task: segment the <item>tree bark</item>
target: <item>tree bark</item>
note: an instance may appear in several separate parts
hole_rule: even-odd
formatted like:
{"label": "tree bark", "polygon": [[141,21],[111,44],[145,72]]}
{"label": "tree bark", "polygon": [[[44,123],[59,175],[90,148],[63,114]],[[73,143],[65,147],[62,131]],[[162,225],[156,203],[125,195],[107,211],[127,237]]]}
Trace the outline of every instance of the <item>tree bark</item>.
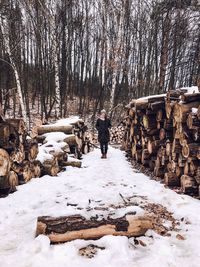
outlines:
{"label": "tree bark", "polygon": [[153,228],[152,220],[147,217],[139,217],[132,215],[126,215],[123,217],[115,219],[109,219],[97,220],[95,219],[87,220],[80,215],[73,215],[75,216],[61,217],[56,218],[50,217],[38,217],[36,233],[36,236],[41,235],[39,234],[47,235],[52,243],[58,243],[70,241],[78,239],[98,239],[106,235],[123,236],[131,237],[144,235],[147,230]]}

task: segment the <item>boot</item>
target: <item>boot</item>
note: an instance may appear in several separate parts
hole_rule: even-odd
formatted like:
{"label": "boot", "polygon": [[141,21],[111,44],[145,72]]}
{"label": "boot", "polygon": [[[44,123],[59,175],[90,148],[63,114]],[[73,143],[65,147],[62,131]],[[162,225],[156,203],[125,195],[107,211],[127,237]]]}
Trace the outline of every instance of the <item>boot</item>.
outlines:
{"label": "boot", "polygon": [[101,159],[104,159],[104,154],[102,154]]}
{"label": "boot", "polygon": [[104,159],[107,159],[107,154],[104,154]]}

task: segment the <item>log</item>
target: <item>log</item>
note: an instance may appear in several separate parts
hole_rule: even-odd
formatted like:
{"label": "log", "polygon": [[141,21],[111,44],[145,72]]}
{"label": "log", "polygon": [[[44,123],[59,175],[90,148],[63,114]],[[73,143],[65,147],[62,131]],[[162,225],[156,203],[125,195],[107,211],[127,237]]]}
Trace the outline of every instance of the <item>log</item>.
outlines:
{"label": "log", "polygon": [[31,163],[31,169],[33,177],[34,178],[41,177],[41,163],[37,160],[35,160],[35,161]]}
{"label": "log", "polygon": [[165,107],[166,115],[167,119],[170,119],[174,104],[176,103],[174,102],[169,101],[171,100],[166,100],[165,103]]}
{"label": "log", "polygon": [[195,179],[198,185],[200,185],[200,166],[199,166],[196,171]]}
{"label": "log", "polygon": [[33,162],[37,157],[39,151],[38,146],[38,142],[36,140],[32,139],[30,140],[26,140],[25,147],[24,146],[25,152],[25,159],[31,161],[29,162]]}
{"label": "log", "polygon": [[188,103],[198,101],[200,102],[200,93],[194,93],[190,94],[185,94],[181,95],[181,100],[185,102],[186,103]]}
{"label": "log", "polygon": [[182,148],[182,155],[186,158],[190,157],[188,156],[195,157],[199,154],[198,153],[199,149],[200,151],[200,145],[197,143],[193,143],[189,144],[185,144]]}
{"label": "log", "polygon": [[58,165],[58,161],[56,157],[52,157],[52,159],[45,160],[42,164],[41,171],[42,175],[46,175],[57,176],[58,173],[60,169]]}
{"label": "log", "polygon": [[79,139],[75,136],[77,135],[71,134],[66,137],[65,138],[63,141],[67,143],[69,146],[73,146],[78,144],[77,141]]}
{"label": "log", "polygon": [[166,141],[166,155],[169,156],[170,156],[170,155],[172,151],[172,143],[168,141]]}
{"label": "log", "polygon": [[20,146],[16,149],[10,153],[10,160],[14,162],[21,163],[25,160],[25,154],[24,147],[21,143]]}
{"label": "log", "polygon": [[36,142],[43,144],[45,142],[46,136],[44,135],[39,135],[34,138],[38,141]]}
{"label": "log", "polygon": [[146,116],[148,115],[143,115],[143,125],[145,129],[150,129],[154,128],[153,129],[157,127],[157,123],[155,115],[150,115]]}
{"label": "log", "polygon": [[[156,114],[156,121],[159,122],[163,119],[163,109],[159,109]],[[163,102],[163,104],[164,104],[164,103]]]}
{"label": "log", "polygon": [[151,159],[153,158],[149,159],[149,161],[148,162],[150,171],[154,171],[155,165],[155,159]]}
{"label": "log", "polygon": [[162,140],[164,140],[166,137],[166,132],[164,128],[163,128],[161,129],[160,130],[159,135],[159,139]]}
{"label": "log", "polygon": [[75,216],[70,216],[54,218],[45,216],[42,217],[38,217],[37,223],[36,236],[42,234],[47,236],[53,244],[66,242],[78,239],[84,239],[86,240],[91,239],[95,240],[107,235],[134,237],[135,237],[144,235],[148,229],[153,229],[153,223],[151,219],[147,217],[138,217],[134,215],[126,215],[123,217],[115,219],[107,218],[108,219],[98,220],[93,218],[89,220],[80,215],[73,215]]}
{"label": "log", "polygon": [[9,125],[5,123],[1,123],[0,126],[0,144],[2,148],[7,147],[9,143],[10,132]]}
{"label": "log", "polygon": [[6,121],[7,123],[12,125],[18,133],[20,135],[24,135],[26,130],[26,126],[24,121],[23,119],[9,118],[11,119],[6,119]]}
{"label": "log", "polygon": [[195,179],[193,177],[186,175],[182,175],[181,178],[181,186],[183,193],[188,194],[196,194],[198,190]]}
{"label": "log", "polygon": [[180,178],[176,175],[177,174],[172,172],[169,172],[165,173],[164,177],[164,181],[167,186],[180,186]]}
{"label": "log", "polygon": [[163,101],[157,101],[153,103],[151,103],[149,104],[149,108],[153,111],[159,111],[157,110],[162,109],[165,104],[165,102]]}
{"label": "log", "polygon": [[10,186],[11,192],[17,191],[16,190],[16,186],[17,186],[19,185],[18,176],[14,171],[10,171],[8,175],[8,181]]}
{"label": "log", "polygon": [[22,173],[24,182],[26,183],[33,178],[33,175],[30,163],[29,161],[24,161],[23,164],[23,171]]}
{"label": "log", "polygon": [[190,171],[191,175],[195,175],[196,171],[197,172],[199,164],[199,161],[197,160],[191,160],[189,168],[189,173]]}
{"label": "log", "polygon": [[192,138],[194,142],[200,142],[200,128],[195,128],[197,129],[193,129],[192,132]]}
{"label": "log", "polygon": [[200,105],[198,106],[197,115],[197,116],[200,121]]}
{"label": "log", "polygon": [[147,144],[147,147],[149,154],[153,154],[157,153],[158,150],[163,143],[163,141],[161,140],[157,140],[153,141],[149,140]]}
{"label": "log", "polygon": [[135,156],[136,161],[139,163],[141,162],[142,156],[142,149],[138,150],[137,149]]}
{"label": "log", "polygon": [[144,149],[143,148],[142,153],[141,161],[143,165],[148,165],[149,163],[150,154],[148,150],[149,149]]}
{"label": "log", "polygon": [[197,117],[197,114],[190,113],[187,118],[187,121],[186,122],[189,129],[195,129],[196,127],[200,127],[200,121]]}
{"label": "log", "polygon": [[165,168],[163,166],[159,167],[156,167],[155,165],[154,172],[155,177],[163,178],[165,173]]}
{"label": "log", "polygon": [[5,151],[7,150],[1,149],[0,150],[0,176],[7,176],[9,173],[11,164],[9,154]]}
{"label": "log", "polygon": [[43,126],[39,126],[38,129],[38,134],[41,135],[46,133],[55,132],[62,132],[68,134],[72,134],[73,130],[73,126],[71,125],[60,126],[56,125],[41,125]]}
{"label": "log", "polygon": [[65,167],[69,166],[74,167],[81,168],[82,164],[82,162],[77,160],[70,160],[68,161],[64,161],[60,163],[62,164],[59,164],[63,167]]}
{"label": "log", "polygon": [[174,107],[173,116],[174,120],[178,123],[181,123],[182,121],[186,121],[187,116],[188,112],[190,112],[192,108],[197,108],[199,106],[199,102],[192,102],[190,103],[184,104],[176,103]]}

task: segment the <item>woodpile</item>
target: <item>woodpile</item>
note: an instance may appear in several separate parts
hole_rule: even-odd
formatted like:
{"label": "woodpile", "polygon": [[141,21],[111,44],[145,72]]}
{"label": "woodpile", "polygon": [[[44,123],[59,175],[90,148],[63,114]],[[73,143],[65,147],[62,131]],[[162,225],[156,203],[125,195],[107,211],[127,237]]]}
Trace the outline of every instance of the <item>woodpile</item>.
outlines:
{"label": "woodpile", "polygon": [[123,140],[124,135],[125,127],[124,123],[120,123],[120,125],[113,127],[110,129],[110,143],[113,144],[121,144]]}
{"label": "woodpile", "polygon": [[61,170],[65,167],[70,166],[77,167],[81,168],[81,160],[82,154],[87,154],[90,150],[90,140],[88,136],[87,130],[87,126],[85,125],[84,121],[75,117],[73,120],[65,119],[60,120],[53,124],[47,125],[42,125],[38,127],[38,133],[37,140],[39,144],[39,153],[37,159],[41,162],[42,166],[42,175],[48,174],[54,176]]}
{"label": "woodpile", "polygon": [[36,236],[41,235],[39,234],[47,235],[52,243],[60,243],[70,241],[77,239],[98,239],[106,235],[108,235],[134,237],[140,236],[145,234],[147,230],[153,228],[153,223],[150,217],[139,217],[132,215],[127,214],[123,217],[114,219],[110,218],[101,220],[93,218],[89,220],[80,215],[58,217],[56,218],[44,216],[42,217],[38,217],[36,233]]}
{"label": "woodpile", "polygon": [[148,168],[153,172],[155,177],[161,178],[167,186],[181,187],[183,192],[189,194],[197,194],[200,183],[200,93],[189,93],[187,89],[182,89],[178,90],[170,91],[167,94],[147,97],[134,100],[127,106],[126,123],[126,127],[123,144],[125,149],[130,157]]}
{"label": "woodpile", "polygon": [[[121,144],[124,138],[125,129],[126,125],[126,123],[122,122],[117,126],[113,126],[110,130],[109,128],[110,134],[110,144]],[[98,144],[98,134],[96,130],[95,131],[92,136],[91,139],[90,139],[93,144]]]}
{"label": "woodpile", "polygon": [[7,193],[11,191],[15,191],[18,184],[23,183],[29,180],[33,177],[37,177],[40,172],[40,166],[36,159],[38,152],[38,144],[36,140],[27,138],[27,133],[24,121],[21,119],[9,119],[5,120],[1,117],[0,128],[0,188],[3,192]]}
{"label": "woodpile", "polygon": [[27,132],[24,121],[21,119],[9,119],[5,120],[1,118],[0,123],[0,195],[4,195],[16,190],[16,186],[27,182],[33,178],[40,177],[47,174],[55,177],[59,171],[63,170],[68,166],[81,168],[81,161],[79,160],[83,154],[87,154],[90,150],[90,145],[86,126],[82,120],[76,119],[70,120],[69,124],[65,119],[61,120],[54,124],[46,125],[40,125],[37,130],[39,135],[34,138],[30,138]]}

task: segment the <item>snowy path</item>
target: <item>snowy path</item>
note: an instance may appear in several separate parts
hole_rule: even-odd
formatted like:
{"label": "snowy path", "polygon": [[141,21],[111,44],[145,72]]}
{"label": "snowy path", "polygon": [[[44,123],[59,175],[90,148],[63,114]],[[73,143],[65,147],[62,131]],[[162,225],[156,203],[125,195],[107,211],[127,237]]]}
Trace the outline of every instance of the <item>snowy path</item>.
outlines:
{"label": "snowy path", "polygon": [[[40,179],[33,179],[27,184],[18,187],[18,191],[4,199],[0,199],[0,267],[72,267],[98,267],[102,266],[109,267],[149,267],[153,266],[170,267],[200,267],[200,202],[187,196],[179,195],[160,184],[139,173],[134,172],[121,151],[111,148],[109,152],[109,158],[105,160],[99,160],[99,151],[95,150],[83,159],[84,169],[74,169],[70,167],[58,177],[51,177],[47,176]],[[125,237],[117,237],[107,236],[95,241],[76,240],[62,245],[50,246],[48,238],[41,236],[34,238],[37,217],[44,215],[58,216],[63,215],[82,214],[89,217],[97,214],[101,216],[113,215],[121,216],[130,211],[135,211],[139,214],[143,214],[143,210],[138,205],[115,209],[115,206],[122,205],[123,201],[119,194],[120,193],[126,198],[133,198],[136,204],[142,201],[139,196],[145,196],[144,201],[159,203],[174,213],[174,217],[178,219],[184,218],[180,225],[181,233],[187,240],[178,240],[176,236],[177,232],[172,232],[170,236],[161,236],[152,231],[148,231],[145,237],[140,238],[147,246],[135,246],[133,240]],[[105,247],[105,250],[100,250],[94,258],[90,259],[80,256],[77,250],[89,244]],[[191,222],[186,224],[185,220]]]}

